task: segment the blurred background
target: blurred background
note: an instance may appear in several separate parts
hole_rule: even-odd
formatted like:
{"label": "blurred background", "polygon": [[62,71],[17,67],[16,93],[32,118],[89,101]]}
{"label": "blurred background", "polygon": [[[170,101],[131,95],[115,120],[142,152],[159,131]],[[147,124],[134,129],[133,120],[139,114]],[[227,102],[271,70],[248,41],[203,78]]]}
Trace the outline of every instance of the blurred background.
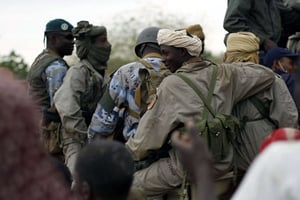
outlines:
{"label": "blurred background", "polygon": [[[86,20],[95,25],[103,25],[107,27],[108,31],[108,38],[112,45],[112,52],[109,63],[108,72],[110,72],[124,64],[132,61],[136,59],[133,49],[137,35],[144,28],[148,26],[158,26],[164,28],[179,29],[194,24],[200,24],[203,28],[206,37],[205,42],[205,55],[217,63],[221,60],[225,47],[223,40],[226,32],[223,28],[223,19],[226,11],[227,1],[213,0],[204,1],[194,0],[97,0],[88,0],[84,1],[78,0],[28,0],[24,1],[15,0],[1,1],[0,36],[0,66],[8,68],[14,72],[18,78],[23,79],[26,77],[28,69],[36,56],[44,49],[43,36],[46,23],[51,20],[57,18],[63,18],[76,26],[77,21]],[[67,62],[71,65],[78,60],[73,52],[73,55],[66,58]]]}

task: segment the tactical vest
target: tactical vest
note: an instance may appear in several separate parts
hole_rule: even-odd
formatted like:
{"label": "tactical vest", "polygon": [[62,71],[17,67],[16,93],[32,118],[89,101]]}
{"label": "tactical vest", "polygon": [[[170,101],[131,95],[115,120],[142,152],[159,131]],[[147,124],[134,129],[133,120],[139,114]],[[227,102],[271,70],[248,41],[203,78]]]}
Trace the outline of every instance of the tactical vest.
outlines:
{"label": "tactical vest", "polygon": [[82,75],[88,78],[86,80],[88,85],[86,89],[86,90],[82,95],[80,101],[80,106],[87,125],[89,125],[93,114],[96,108],[98,102],[102,96],[106,85],[107,81],[100,73],[96,71],[93,67],[87,60],[83,59],[77,64],[82,66],[79,67],[83,67],[87,69],[86,72],[88,74]]}
{"label": "tactical vest", "polygon": [[29,94],[34,97],[37,101],[39,105],[40,105],[44,108],[49,108],[50,106],[50,99],[46,86],[46,74],[44,73],[49,64],[56,60],[58,60],[62,61],[68,66],[62,58],[45,50],[40,54],[38,56],[33,63],[29,71],[27,79],[29,84]]}
{"label": "tactical vest", "polygon": [[159,71],[155,71],[152,67],[150,63],[147,62],[143,59],[139,59],[139,62],[145,66],[145,68],[141,68],[139,71],[140,83],[136,89],[135,90],[135,103],[140,107],[141,111],[140,115],[129,109],[129,114],[135,116],[136,118],[140,118],[147,110],[149,105],[156,99],[156,95],[157,89],[160,84],[164,78],[171,74],[171,72],[163,65],[161,65],[161,67]]}

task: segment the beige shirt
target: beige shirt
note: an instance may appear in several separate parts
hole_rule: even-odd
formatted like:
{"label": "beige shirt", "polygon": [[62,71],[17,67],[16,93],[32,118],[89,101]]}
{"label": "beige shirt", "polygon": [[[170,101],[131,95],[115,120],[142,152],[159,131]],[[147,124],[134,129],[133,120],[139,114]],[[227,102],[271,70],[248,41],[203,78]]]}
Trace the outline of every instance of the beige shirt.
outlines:
{"label": "beige shirt", "polygon": [[[203,102],[190,86],[185,83],[182,79],[174,75],[171,75],[164,79],[158,89],[157,100],[152,108],[145,113],[141,120],[134,136],[129,138],[126,146],[133,156],[134,160],[140,160],[146,157],[150,150],[155,150],[160,148],[166,141],[170,132],[176,128],[179,124],[185,122],[190,116],[200,117],[204,107]],[[223,64],[219,66],[218,74],[211,104],[215,111],[225,114],[231,114],[233,105],[246,98],[271,86],[275,78],[274,73],[267,68],[257,64],[249,63],[239,63],[235,64]],[[208,94],[208,88],[213,72],[212,64],[207,61],[199,61],[193,63],[185,64],[174,73],[183,73],[193,81],[204,94]]]}

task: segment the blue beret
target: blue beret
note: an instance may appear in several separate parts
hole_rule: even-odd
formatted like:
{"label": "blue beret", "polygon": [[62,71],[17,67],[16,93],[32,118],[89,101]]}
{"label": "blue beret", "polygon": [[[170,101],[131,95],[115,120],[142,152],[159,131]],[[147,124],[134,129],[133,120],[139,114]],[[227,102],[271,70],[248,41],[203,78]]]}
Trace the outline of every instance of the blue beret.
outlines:
{"label": "blue beret", "polygon": [[48,32],[52,32],[56,31],[61,32],[71,32],[73,28],[73,27],[70,23],[63,19],[56,19],[49,21],[46,25],[45,33]]}

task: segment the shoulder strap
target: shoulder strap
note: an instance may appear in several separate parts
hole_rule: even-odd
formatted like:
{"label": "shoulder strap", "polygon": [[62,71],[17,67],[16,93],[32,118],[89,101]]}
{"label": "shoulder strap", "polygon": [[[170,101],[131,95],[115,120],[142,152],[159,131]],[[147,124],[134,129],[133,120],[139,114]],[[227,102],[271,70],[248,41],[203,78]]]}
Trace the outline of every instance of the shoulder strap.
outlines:
{"label": "shoulder strap", "polygon": [[102,88],[104,88],[107,84],[109,82],[109,78],[107,76],[103,76],[97,71],[93,68],[93,67],[87,60],[84,59],[80,61],[87,66],[89,70],[90,70],[101,80],[102,84]]}
{"label": "shoulder strap", "polygon": [[254,96],[253,96],[249,98],[251,102],[256,108],[263,117],[264,118],[268,119],[277,129],[278,126],[276,122],[270,118],[269,113],[269,106],[265,106],[263,102],[261,100]]}
{"label": "shoulder strap", "polygon": [[[175,74],[187,83],[196,93],[202,100],[204,104],[207,109],[211,114],[214,118],[215,116],[215,114],[212,109],[210,103],[212,96],[213,91],[216,83],[217,73],[218,69],[217,66],[213,66],[213,71],[212,78],[210,83],[209,92],[208,98],[206,99],[202,92],[199,89],[188,77],[180,73],[181,74]],[[204,112],[203,116],[205,114]],[[205,116],[203,117],[208,117],[206,116]]]}
{"label": "shoulder strap", "polygon": [[[207,101],[210,102],[212,101],[212,97],[214,90],[216,82],[218,69],[216,65],[214,65],[213,68],[213,72],[211,82],[209,88],[208,94]],[[207,119],[208,115],[208,109],[205,109],[204,113],[203,114],[204,119]]]}

